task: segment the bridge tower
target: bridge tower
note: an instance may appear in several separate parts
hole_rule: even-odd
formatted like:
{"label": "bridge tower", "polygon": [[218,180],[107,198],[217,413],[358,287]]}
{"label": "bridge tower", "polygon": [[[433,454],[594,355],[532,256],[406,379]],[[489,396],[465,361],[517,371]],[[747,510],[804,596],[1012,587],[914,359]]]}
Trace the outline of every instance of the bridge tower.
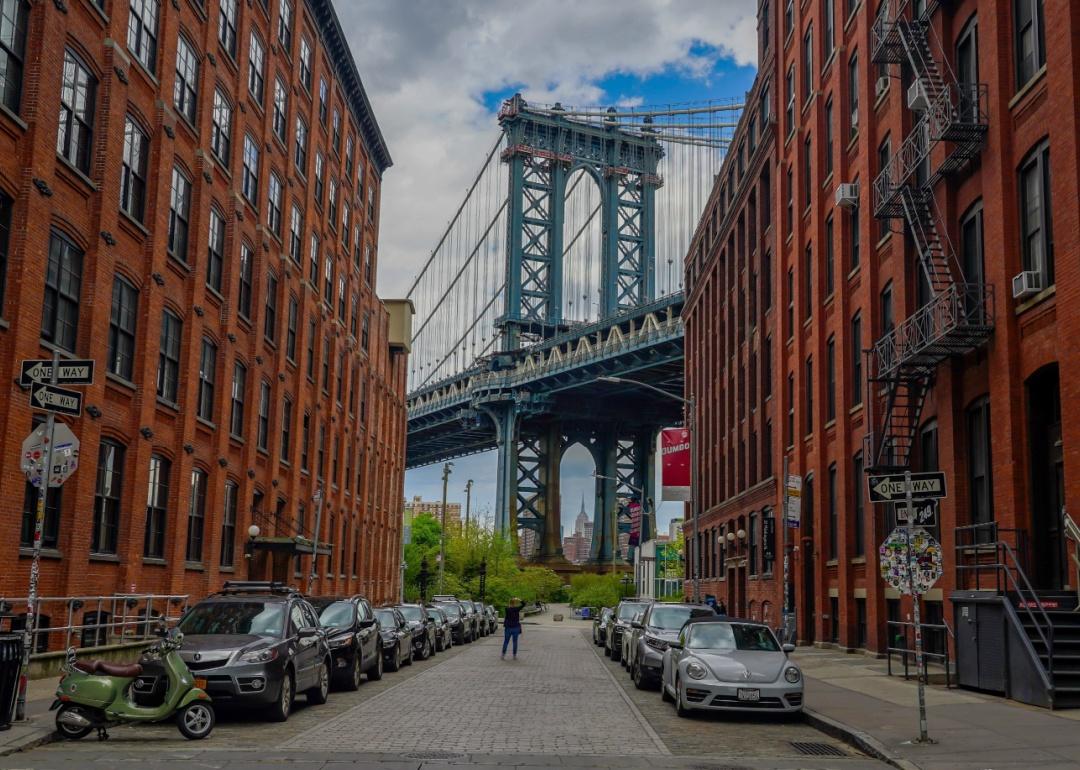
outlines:
{"label": "bridge tower", "polygon": [[[613,118],[591,123],[562,116],[560,108],[532,109],[519,94],[506,101],[498,117],[507,141],[501,158],[509,167],[505,311],[497,321],[501,339],[494,363],[525,346],[556,336],[570,327],[563,315],[563,230],[568,179],[581,169],[595,180],[600,192],[601,235],[599,316],[602,321],[653,301],[656,293],[655,254],[657,169],[664,149],[649,128],[636,132],[624,131]],[[496,426],[498,457],[496,505],[498,530],[515,532],[526,527],[538,531],[539,560],[561,560],[559,471],[563,454],[573,443],[582,443],[594,457],[598,476],[597,488],[592,559],[609,562],[616,544],[612,542],[618,498],[638,497],[636,490],[644,490],[646,498],[652,498],[653,449],[657,426],[623,425],[607,420],[550,416],[539,422],[525,418],[545,411],[536,394],[508,390],[488,394],[478,407]]]}

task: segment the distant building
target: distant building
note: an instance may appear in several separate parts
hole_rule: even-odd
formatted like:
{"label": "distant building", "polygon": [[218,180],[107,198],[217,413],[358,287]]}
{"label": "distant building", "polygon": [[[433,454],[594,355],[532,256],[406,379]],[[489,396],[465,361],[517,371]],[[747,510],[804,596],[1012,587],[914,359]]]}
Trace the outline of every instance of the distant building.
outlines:
{"label": "distant building", "polygon": [[[404,501],[403,508],[406,519],[424,514],[431,515],[438,521],[442,522],[442,501],[424,501],[421,496],[417,495],[410,501]],[[452,503],[448,502],[446,506],[446,525],[448,530],[460,529],[462,521],[462,508],[460,503]]]}
{"label": "distant building", "polygon": [[682,530],[684,519],[680,518],[675,518],[670,521],[669,526],[668,537],[670,541],[675,541],[680,531]]}
{"label": "distant building", "polygon": [[583,563],[589,559],[591,547],[593,524],[585,509],[585,500],[583,495],[580,512],[575,519],[573,535],[563,537],[563,555],[570,563]]}
{"label": "distant building", "polygon": [[526,558],[530,558],[537,553],[539,546],[538,534],[535,530],[528,528],[522,528],[519,534],[519,552],[522,557]]}

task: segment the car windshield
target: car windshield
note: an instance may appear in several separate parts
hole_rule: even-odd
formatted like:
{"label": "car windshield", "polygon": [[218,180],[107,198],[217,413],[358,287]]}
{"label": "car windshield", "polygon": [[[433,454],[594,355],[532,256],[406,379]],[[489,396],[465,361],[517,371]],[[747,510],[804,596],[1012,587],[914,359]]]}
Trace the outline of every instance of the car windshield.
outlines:
{"label": "car windshield", "polygon": [[411,606],[402,606],[398,608],[408,621],[423,621],[422,611],[419,607]]}
{"label": "car windshield", "polygon": [[430,616],[432,616],[436,621],[438,623],[444,622],[446,618],[445,614],[440,610],[436,608],[429,608],[428,611]]}
{"label": "car windshield", "polygon": [[623,603],[619,605],[617,616],[619,620],[629,621],[638,613],[644,611],[647,607],[647,603]]}
{"label": "car windshield", "polygon": [[352,625],[354,614],[354,605],[348,601],[336,601],[328,604],[321,608],[319,618],[321,626],[336,628],[346,628]]}
{"label": "car windshield", "polygon": [[463,611],[459,605],[453,604],[445,604],[441,605],[442,609],[447,613],[449,617],[460,617]]}
{"label": "car windshield", "polygon": [[375,610],[375,615],[381,626],[385,629],[397,628],[397,620],[393,612],[385,609]]}
{"label": "car windshield", "polygon": [[766,626],[732,623],[702,623],[692,625],[687,647],[693,649],[705,649],[727,651],[756,651],[779,652],[780,648],[772,632]]}
{"label": "car windshield", "polygon": [[182,620],[178,626],[185,635],[249,635],[281,637],[283,632],[285,603],[279,602],[247,601],[204,602],[192,608]]}
{"label": "car windshield", "polygon": [[649,625],[658,628],[666,630],[679,630],[691,616],[698,617],[707,613],[703,609],[681,606],[674,606],[670,607],[654,607],[650,616]]}
{"label": "car windshield", "polygon": [[613,616],[613,611],[609,608],[603,608],[600,618],[603,621],[609,620]]}

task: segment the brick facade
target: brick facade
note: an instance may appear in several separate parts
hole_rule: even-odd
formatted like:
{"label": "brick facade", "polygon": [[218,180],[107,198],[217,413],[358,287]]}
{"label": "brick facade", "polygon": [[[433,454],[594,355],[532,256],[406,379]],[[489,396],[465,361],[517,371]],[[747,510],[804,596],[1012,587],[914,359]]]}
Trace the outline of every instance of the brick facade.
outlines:
{"label": "brick facade", "polygon": [[[763,192],[751,166],[742,178],[738,170],[751,118],[761,123],[761,99],[752,94],[687,259],[687,388],[702,404],[697,428],[701,443],[702,531],[735,535],[739,563],[748,549],[738,537],[753,513],[780,510],[779,480],[785,461],[809,482],[803,498],[803,523],[793,539],[792,566],[800,640],[883,650],[886,619],[904,619],[910,608],[879,578],[876,553],[892,526],[887,509],[866,502],[863,438],[882,414],[866,388],[867,362],[855,357],[919,307],[917,260],[901,221],[873,219],[873,185],[886,139],[893,154],[913,126],[906,90],[911,75],[871,62],[875,7],[855,0],[768,0],[759,4],[759,69],[754,94],[767,93],[775,148],[769,216],[759,223],[757,253],[774,253],[771,282],[765,281],[752,239],[742,246],[743,223],[752,221],[755,188],[759,220]],[[955,586],[956,528],[987,520],[1014,531],[1031,580],[1041,588],[1061,588],[1070,582],[1056,511],[1080,504],[1080,486],[1070,472],[1077,461],[1076,423],[1059,414],[1077,380],[1067,374],[1077,362],[1076,315],[1057,309],[1080,289],[1078,266],[1077,150],[1078,80],[1075,58],[1080,30],[1075,4],[1032,1],[1034,60],[1026,67],[1017,62],[1022,22],[1013,15],[1028,3],[964,2],[930,5],[931,52],[957,72],[963,47],[976,39],[977,80],[986,85],[989,128],[981,153],[968,167],[934,182],[938,221],[962,263],[969,247],[995,297],[994,330],[987,345],[938,367],[919,422],[912,468],[946,472],[950,496],[941,504],[939,534],[946,574],[927,597],[924,620],[953,619],[948,597]],[[1048,201],[1053,271],[1036,294],[1014,301],[1011,278],[1032,265],[1024,243],[1023,180],[1039,158],[1051,169],[1038,197]],[[781,569],[743,579],[728,551],[726,568],[714,577],[706,565],[706,591],[728,601],[729,609],[762,618],[766,599],[773,605],[769,621],[779,624]],[[751,361],[772,333],[770,370],[771,382],[755,381]],[[834,203],[839,183],[859,183],[858,214]],[[762,426],[772,421],[771,460],[762,458]],[[777,515],[775,552],[782,565],[783,532]],[[793,80],[794,102],[788,109],[788,72]],[[945,148],[931,155],[931,169],[941,162]],[[749,300],[756,264],[758,297]],[[732,261],[749,260],[732,274]],[[758,453],[749,450],[756,429]]]}
{"label": "brick facade", "polygon": [[[319,590],[364,593],[377,602],[393,598],[399,590],[400,506],[403,491],[405,352],[389,343],[389,313],[374,288],[381,176],[391,161],[329,0],[259,0],[235,3],[233,17],[227,0],[145,1],[142,27],[127,0],[71,0],[67,3],[4,3],[25,12],[26,35],[21,97],[0,108],[0,191],[11,201],[0,339],[0,379],[9,384],[0,408],[3,483],[9,490],[0,520],[6,570],[0,580],[3,596],[25,596],[29,568],[19,448],[34,419],[27,395],[15,383],[20,359],[50,357],[54,339],[62,355],[96,359],[97,381],[85,390],[86,413],[69,424],[82,443],[80,468],[62,490],[56,536],[43,557],[41,593],[54,596],[135,591],[203,595],[227,579],[252,573],[245,551],[249,525],[259,524],[262,536],[313,535],[315,490],[325,486],[321,541],[333,544],[333,564]],[[62,101],[65,57],[90,73],[94,86],[89,163],[58,151],[57,114]],[[81,285],[62,289],[73,295],[77,325],[69,339],[44,306],[50,251],[60,240],[81,253]],[[141,204],[124,209],[130,155],[124,132],[128,120],[148,139]],[[114,294],[118,276],[131,299],[134,326],[131,349],[118,356]],[[157,479],[164,536],[148,533],[148,484]],[[215,98],[231,111],[228,150],[217,140]],[[259,154],[249,201],[244,194],[246,137]],[[117,451],[116,475],[104,479],[98,452],[105,441]],[[191,205],[170,210],[176,173],[185,179]],[[306,154],[297,151],[299,119],[309,127]],[[316,155],[324,158],[321,201],[316,195]],[[320,120],[320,82],[327,82],[326,121]],[[296,252],[291,237],[293,204],[300,215]],[[213,217],[223,220],[223,240],[213,245]],[[280,207],[271,206],[272,176],[280,183]],[[237,363],[247,370],[242,389],[233,385]],[[204,340],[216,350],[213,367],[204,356]],[[168,463],[151,479],[152,456]],[[316,263],[310,263],[312,237],[320,239]],[[205,505],[192,504],[193,488],[205,493]],[[228,507],[235,511],[234,528],[224,526]],[[166,311],[179,328],[162,329]],[[192,96],[192,119],[184,113],[185,99]],[[335,206],[329,200],[330,181],[338,190]],[[187,243],[178,234],[186,217]]]}

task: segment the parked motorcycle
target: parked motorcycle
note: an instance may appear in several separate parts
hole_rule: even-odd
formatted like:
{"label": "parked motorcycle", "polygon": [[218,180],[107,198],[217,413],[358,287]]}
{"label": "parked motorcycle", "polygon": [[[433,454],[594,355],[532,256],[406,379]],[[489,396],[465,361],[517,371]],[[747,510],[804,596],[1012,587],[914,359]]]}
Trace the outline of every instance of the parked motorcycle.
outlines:
{"label": "parked motorcycle", "polygon": [[172,629],[163,640],[144,651],[143,660],[160,662],[168,680],[164,702],[151,707],[138,705],[135,701],[132,685],[143,669],[141,663],[115,664],[99,660],[83,661],[76,660],[74,648],[69,649],[55,700],[50,710],[57,710],[56,729],[63,738],[78,740],[97,729],[99,741],[108,738],[107,728],[130,723],[161,722],[175,716],[178,729],[187,739],[196,740],[207,738],[215,724],[215,713],[209,697],[204,690],[205,681],[194,677],[178,653],[184,636],[178,629]]}

